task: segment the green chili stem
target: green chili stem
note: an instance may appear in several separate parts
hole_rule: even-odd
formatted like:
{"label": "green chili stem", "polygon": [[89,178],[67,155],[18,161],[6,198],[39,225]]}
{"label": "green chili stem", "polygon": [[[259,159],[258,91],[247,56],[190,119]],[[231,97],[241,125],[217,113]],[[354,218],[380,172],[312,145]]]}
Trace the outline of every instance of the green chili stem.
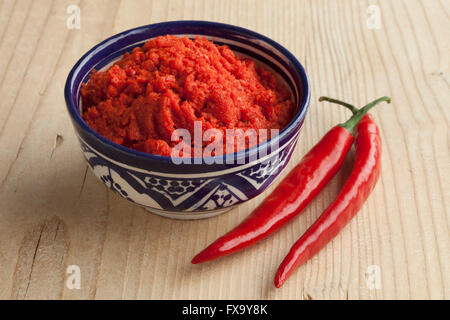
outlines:
{"label": "green chili stem", "polygon": [[389,97],[384,96],[373,101],[369,103],[360,109],[358,109],[352,105],[345,102],[339,100],[326,97],[320,97],[318,101],[326,101],[338,104],[343,106],[349,109],[353,112],[353,116],[345,122],[338,125],[346,129],[353,135],[354,129],[359,122],[369,110],[379,103],[384,101],[390,104],[391,100]]}
{"label": "green chili stem", "polygon": [[350,104],[337,99],[331,98],[325,96],[321,96],[319,99],[319,101],[327,101],[329,102],[338,104],[343,106],[347,108],[353,112],[354,113],[356,113],[359,109],[354,106]]}

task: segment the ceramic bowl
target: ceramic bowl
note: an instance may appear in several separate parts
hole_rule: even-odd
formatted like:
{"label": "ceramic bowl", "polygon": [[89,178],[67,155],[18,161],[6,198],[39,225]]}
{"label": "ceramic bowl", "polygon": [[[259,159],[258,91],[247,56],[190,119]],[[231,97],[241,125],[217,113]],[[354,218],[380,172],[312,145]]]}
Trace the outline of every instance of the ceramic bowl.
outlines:
{"label": "ceramic bowl", "polygon": [[[144,207],[153,213],[172,218],[183,219],[194,219],[210,217],[217,215],[257,196],[274,181],[287,164],[295,147],[309,105],[310,91],[308,79],[304,69],[297,59],[286,49],[274,41],[262,35],[243,28],[225,24],[202,21],[174,21],[148,25],[122,32],[103,41],[87,52],[75,65],[68,76],[65,87],[65,99],[70,116],[84,156],[91,170],[103,183],[126,199]],[[272,69],[291,89],[297,109],[295,117],[280,134],[252,148],[233,154],[235,161],[226,163],[225,155],[207,159],[198,164],[175,164],[170,157],[149,154],[133,150],[114,143],[95,132],[83,120],[80,114],[80,85],[87,82],[92,69],[100,70],[137,46],[141,45],[148,39],[168,34],[193,38],[198,35],[203,36],[219,45],[226,44],[237,54],[245,55]]]}

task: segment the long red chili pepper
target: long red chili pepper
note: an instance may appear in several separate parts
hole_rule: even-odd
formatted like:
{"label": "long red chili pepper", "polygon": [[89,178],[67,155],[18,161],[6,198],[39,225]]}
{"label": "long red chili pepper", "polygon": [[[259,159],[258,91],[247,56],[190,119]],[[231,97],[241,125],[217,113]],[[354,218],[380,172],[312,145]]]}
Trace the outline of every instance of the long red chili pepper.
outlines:
{"label": "long red chili pepper", "polygon": [[352,219],[362,206],[375,186],[380,174],[381,161],[381,140],[378,128],[372,117],[365,113],[376,104],[381,101],[391,102],[388,97],[383,97],[378,99],[359,110],[348,104],[329,98],[323,97],[319,100],[325,100],[338,103],[350,108],[354,113],[353,119],[347,128],[351,133],[356,124],[356,153],[355,162],[351,173],[335,200],[330,205],[300,238],[293,246],[281,264],[276,274],[274,281],[276,287],[280,287],[295,270],[319,251],[338,234],[341,229]]}
{"label": "long red chili pepper", "polygon": [[235,252],[245,248],[267,237],[272,234],[301,212],[324,187],[340,168],[354,140],[350,127],[356,124],[355,115],[346,122],[333,128],[304,156],[300,162],[259,206],[238,226],[214,242],[192,259],[192,263],[196,264],[221,257]]}

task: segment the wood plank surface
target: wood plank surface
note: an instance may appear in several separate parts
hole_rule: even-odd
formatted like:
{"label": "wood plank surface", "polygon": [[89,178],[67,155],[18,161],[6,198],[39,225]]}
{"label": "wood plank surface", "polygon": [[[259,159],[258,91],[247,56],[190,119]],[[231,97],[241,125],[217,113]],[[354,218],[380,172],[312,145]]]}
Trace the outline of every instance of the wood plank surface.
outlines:
{"label": "wood plank surface", "polygon": [[[371,1],[341,0],[231,0],[56,0],[0,0],[0,299],[7,299],[414,299],[450,299],[450,154],[449,150],[450,94],[450,0],[386,0]],[[252,29],[277,41],[294,53],[306,68],[312,84],[312,100],[297,148],[287,168],[292,168],[329,128],[349,117],[349,112],[337,106],[316,102],[319,95],[328,95],[361,105],[382,95],[389,95],[394,103],[377,106],[372,113],[380,127],[383,141],[382,173],[380,181],[359,214],[328,246],[297,271],[281,289],[274,288],[273,277],[279,264],[291,246],[336,195],[352,165],[352,155],[348,158],[343,169],[302,215],[275,235],[240,253],[202,265],[190,265],[193,255],[246,217],[273,187],[261,196],[218,217],[197,221],[176,221],[155,216],[112,193],[89,171],[81,153],[64,104],[63,85],[70,69],[83,53],[108,36],[139,25],[178,19],[194,19],[224,22]],[[68,29],[66,24],[70,4],[81,8],[81,29]],[[79,266],[81,274],[80,289],[70,288],[66,282],[69,265]],[[368,23],[374,7],[379,9],[380,26],[373,29]],[[379,276],[379,286],[370,286],[374,274]]]}

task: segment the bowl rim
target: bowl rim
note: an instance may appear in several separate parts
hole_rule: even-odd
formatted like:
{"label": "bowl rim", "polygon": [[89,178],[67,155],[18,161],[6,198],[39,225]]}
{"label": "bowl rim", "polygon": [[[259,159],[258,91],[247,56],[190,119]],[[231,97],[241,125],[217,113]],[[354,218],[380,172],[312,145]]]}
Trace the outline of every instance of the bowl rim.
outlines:
{"label": "bowl rim", "polygon": [[[118,144],[108,139],[95,131],[85,122],[80,113],[76,111],[77,107],[73,102],[71,89],[74,82],[74,78],[77,73],[81,71],[80,67],[99,49],[104,49],[107,43],[113,44],[115,39],[122,39],[126,37],[142,30],[156,27],[171,26],[169,25],[182,27],[188,25],[207,28],[218,28],[231,30],[251,37],[263,41],[276,49],[291,62],[295,70],[299,75],[302,83],[301,87],[302,95],[297,103],[297,112],[287,126],[280,131],[278,135],[269,139],[250,148],[229,154],[223,154],[216,156],[201,158],[201,165],[205,164],[206,159],[212,163],[216,163],[220,158],[223,164],[227,163],[226,157],[233,156],[234,161],[243,157],[246,159],[252,154],[277,142],[280,148],[279,142],[289,133],[302,123],[306,115],[309,106],[311,93],[309,80],[303,66],[293,54],[283,46],[268,37],[251,30],[241,27],[229,24],[200,20],[176,20],[150,24],[137,27],[120,32],[109,37],[100,42],[85,53],[75,64],[67,76],[64,91],[66,106],[71,117],[81,128],[102,143],[116,150],[129,155],[154,161],[167,163],[168,162],[173,163],[170,156],[157,155],[139,151]],[[194,159],[198,159],[191,156],[190,160],[193,165],[198,165]]]}

